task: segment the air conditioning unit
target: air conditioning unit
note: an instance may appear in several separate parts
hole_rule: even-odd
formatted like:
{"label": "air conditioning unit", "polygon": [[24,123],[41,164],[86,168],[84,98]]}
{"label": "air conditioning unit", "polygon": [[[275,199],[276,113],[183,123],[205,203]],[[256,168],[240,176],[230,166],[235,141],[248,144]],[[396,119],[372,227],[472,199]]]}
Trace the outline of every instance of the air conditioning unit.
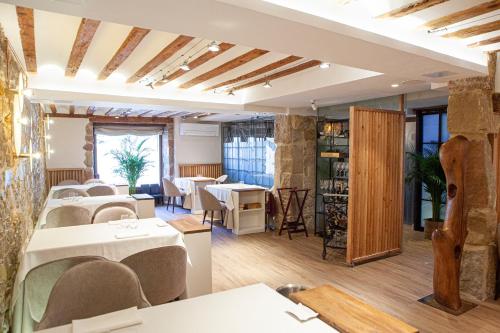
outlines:
{"label": "air conditioning unit", "polygon": [[215,137],[219,136],[219,124],[210,124],[190,123],[180,123],[180,136],[196,136]]}

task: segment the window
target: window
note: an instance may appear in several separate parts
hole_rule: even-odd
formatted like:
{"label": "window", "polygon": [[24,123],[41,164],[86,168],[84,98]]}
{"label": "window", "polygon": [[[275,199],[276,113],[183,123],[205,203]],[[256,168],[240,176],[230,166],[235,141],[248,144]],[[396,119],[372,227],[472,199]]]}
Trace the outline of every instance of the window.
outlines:
{"label": "window", "polygon": [[[423,152],[427,150],[438,150],[442,143],[446,142],[449,138],[449,134],[447,128],[447,106],[439,107],[417,110],[417,152]],[[429,194],[424,191],[422,185],[418,183],[417,190],[417,198],[415,228],[417,230],[423,230],[424,224],[424,219],[432,217],[432,208]],[[445,212],[445,203],[441,210],[441,217],[444,218]]]}
{"label": "window", "polygon": [[274,182],[274,156],[276,148],[274,141],[274,123],[271,121],[251,121],[251,122],[227,124],[223,126],[223,164],[225,172],[228,176],[231,182],[237,182],[242,181],[247,184],[251,184],[263,186],[269,188],[273,186]]}

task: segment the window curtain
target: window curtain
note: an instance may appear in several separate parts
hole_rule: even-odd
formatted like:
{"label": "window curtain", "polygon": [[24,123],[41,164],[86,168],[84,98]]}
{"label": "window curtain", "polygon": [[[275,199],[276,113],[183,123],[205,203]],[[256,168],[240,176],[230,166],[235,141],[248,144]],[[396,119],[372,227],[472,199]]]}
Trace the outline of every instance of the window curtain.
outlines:
{"label": "window curtain", "polygon": [[139,126],[133,125],[135,126],[119,125],[100,125],[96,124],[94,127],[95,134],[98,134],[112,136],[130,135],[143,136],[160,135],[163,133],[164,127],[162,126]]}

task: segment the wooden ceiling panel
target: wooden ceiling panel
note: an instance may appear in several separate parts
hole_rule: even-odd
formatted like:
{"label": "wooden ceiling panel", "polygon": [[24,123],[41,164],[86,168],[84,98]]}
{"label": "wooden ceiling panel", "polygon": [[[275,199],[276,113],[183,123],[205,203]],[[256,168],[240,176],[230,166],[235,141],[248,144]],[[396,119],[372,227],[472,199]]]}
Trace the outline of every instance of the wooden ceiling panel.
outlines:
{"label": "wooden ceiling panel", "polygon": [[147,63],[143,66],[134,74],[126,81],[129,83],[133,83],[138,81],[168,59],[194,39],[194,37],[181,35],[168,45]]}
{"label": "wooden ceiling panel", "polygon": [[207,91],[234,84],[251,78],[257,76],[261,75],[276,69],[283,66],[302,59],[301,57],[295,56],[292,55],[277,61],[253,71],[237,77],[233,79],[225,81],[221,83],[217,84],[205,89]]}
{"label": "wooden ceiling panel", "polygon": [[269,51],[258,49],[254,49],[217,67],[190,80],[181,85],[180,88],[187,89],[220,75],[240,66],[249,62],[269,52]]}
{"label": "wooden ceiling panel", "polygon": [[88,116],[92,116],[96,110],[96,108],[92,106],[89,106],[87,109],[86,113]]}
{"label": "wooden ceiling panel", "polygon": [[16,6],[16,10],[19,28],[20,28],[20,35],[26,66],[28,72],[36,73],[37,71],[36,51],[35,46],[35,41],[34,20],[33,9],[24,7]]}
{"label": "wooden ceiling panel", "polygon": [[479,41],[475,43],[469,44],[468,47],[477,47],[484,46],[497,43],[500,43],[500,36],[495,36],[497,37],[490,38],[485,40]]}
{"label": "wooden ceiling panel", "polygon": [[135,27],[131,29],[131,30],[126,38],[119,48],[116,52],[111,59],[101,71],[98,77],[99,80],[104,80],[122,64],[131,54],[139,44],[150,31],[150,29],[146,29]]}
{"label": "wooden ceiling panel", "polygon": [[425,23],[424,27],[430,30],[438,29],[478,16],[500,9],[500,0],[495,0],[491,1],[488,1],[461,11],[456,12],[430,21]]}
{"label": "wooden ceiling panel", "polygon": [[70,115],[74,115],[75,113],[75,107],[74,105],[70,105],[69,108],[69,113]]}
{"label": "wooden ceiling panel", "polygon": [[462,29],[444,35],[441,37],[450,38],[467,38],[487,33],[499,30],[500,28],[500,20],[496,20],[491,22]]}
{"label": "wooden ceiling panel", "polygon": [[260,84],[264,83],[269,80],[270,81],[296,73],[321,64],[321,61],[315,60],[311,60],[301,64],[275,73],[269,76],[258,79],[244,84],[233,88],[232,90],[239,90],[243,89]]}
{"label": "wooden ceiling panel", "polygon": [[401,7],[375,17],[380,19],[391,18],[397,18],[401,17],[432,7],[448,1],[450,0],[418,0],[420,1],[415,1]]}
{"label": "wooden ceiling panel", "polygon": [[[191,70],[196,68],[214,58],[218,56],[235,46],[234,44],[226,43],[220,43],[219,46],[220,50],[217,52],[208,51],[192,61],[188,64]],[[154,86],[161,86],[165,84],[170,81],[174,80],[186,73],[187,72],[181,69],[178,69],[173,73],[167,76],[165,80],[157,82]]]}
{"label": "wooden ceiling panel", "polygon": [[71,52],[66,68],[65,75],[71,77],[75,76],[88,49],[98,27],[101,21],[83,18],[81,21]]}
{"label": "wooden ceiling panel", "polygon": [[56,114],[57,113],[57,109],[55,104],[50,104],[50,109],[52,114]]}

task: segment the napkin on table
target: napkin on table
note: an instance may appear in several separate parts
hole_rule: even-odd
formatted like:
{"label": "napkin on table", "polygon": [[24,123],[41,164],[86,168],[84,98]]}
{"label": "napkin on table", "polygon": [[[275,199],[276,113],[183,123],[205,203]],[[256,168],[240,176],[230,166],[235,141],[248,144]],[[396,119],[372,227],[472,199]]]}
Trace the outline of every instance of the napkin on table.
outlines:
{"label": "napkin on table", "polygon": [[86,319],[77,320],[73,320],[72,325],[72,333],[99,333],[108,332],[136,325],[142,324],[142,319],[136,306],[126,309]]}
{"label": "napkin on table", "polygon": [[295,304],[289,308],[285,311],[291,314],[301,321],[306,321],[310,319],[314,318],[318,316],[318,314],[308,307],[300,303],[296,304]]}
{"label": "napkin on table", "polygon": [[118,239],[122,239],[138,237],[147,236],[149,235],[148,231],[140,230],[141,229],[137,230],[125,230],[115,233],[115,238]]}

